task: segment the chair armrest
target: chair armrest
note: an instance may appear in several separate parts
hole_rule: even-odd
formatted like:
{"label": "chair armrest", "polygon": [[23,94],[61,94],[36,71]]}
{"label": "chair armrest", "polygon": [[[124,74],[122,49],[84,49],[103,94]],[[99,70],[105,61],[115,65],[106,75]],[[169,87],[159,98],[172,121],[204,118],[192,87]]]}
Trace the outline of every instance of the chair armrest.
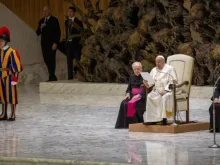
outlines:
{"label": "chair armrest", "polygon": [[152,86],[148,88],[147,89],[147,93],[150,93],[153,89],[155,85]]}
{"label": "chair armrest", "polygon": [[153,88],[155,85],[154,83],[153,85],[149,87],[149,85],[144,81],[143,80],[143,84],[142,84],[146,90],[146,93],[150,93],[153,89]]}
{"label": "chair armrest", "polygon": [[189,83],[189,81],[185,81],[181,83],[177,85],[176,84],[176,88],[182,87],[182,86],[190,84]]}
{"label": "chair armrest", "polygon": [[[174,86],[177,88],[179,88],[185,85],[188,85],[190,83],[187,81],[185,81],[177,85]],[[173,84],[170,84],[169,86],[169,90],[170,88],[172,91],[173,87]]]}

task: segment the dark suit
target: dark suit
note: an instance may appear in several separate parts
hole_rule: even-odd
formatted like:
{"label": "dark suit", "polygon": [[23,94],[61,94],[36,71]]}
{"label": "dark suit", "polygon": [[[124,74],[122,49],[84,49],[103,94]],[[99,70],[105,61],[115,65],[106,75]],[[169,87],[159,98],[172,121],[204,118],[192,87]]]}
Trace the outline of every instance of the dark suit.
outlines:
{"label": "dark suit", "polygon": [[[216,103],[215,106],[215,113],[216,111],[215,118],[216,132],[220,132],[220,103]],[[219,99],[220,95],[220,79],[219,79],[216,84],[216,87],[214,93],[214,100],[215,98]],[[213,129],[213,103],[212,103],[209,109],[210,117],[210,130]],[[213,100],[213,97],[210,99]]]}
{"label": "dark suit", "polygon": [[[75,17],[73,21],[69,19],[68,18],[65,22],[66,36],[66,40],[67,46],[66,44],[67,53],[67,57],[68,75],[68,79],[73,79],[73,59],[75,59],[77,63],[78,62],[80,61],[81,53],[81,46],[80,42],[81,38],[80,36],[82,33],[83,29],[83,25],[81,21]],[[78,36],[73,36],[75,35],[80,35]]]}
{"label": "dark suit", "polygon": [[38,34],[36,35],[41,35],[41,46],[44,60],[46,65],[48,69],[49,77],[49,81],[52,81],[57,80],[56,75],[55,77],[56,59],[56,50],[52,51],[52,46],[54,43],[58,44],[59,42],[61,33],[59,23],[57,18],[53,16],[49,16],[51,17],[46,21],[46,25],[41,31],[41,23],[42,25],[45,21],[45,18],[42,18],[39,22],[39,24],[36,33]]}

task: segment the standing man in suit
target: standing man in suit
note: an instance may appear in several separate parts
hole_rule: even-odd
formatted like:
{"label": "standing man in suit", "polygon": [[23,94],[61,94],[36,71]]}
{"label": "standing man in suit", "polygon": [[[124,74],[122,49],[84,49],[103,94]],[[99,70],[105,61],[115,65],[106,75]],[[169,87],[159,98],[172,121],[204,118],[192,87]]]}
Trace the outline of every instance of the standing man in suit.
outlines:
{"label": "standing man in suit", "polygon": [[47,81],[57,81],[57,78],[55,74],[56,62],[56,55],[57,45],[59,42],[61,33],[60,28],[60,26],[57,18],[51,15],[50,9],[46,6],[43,9],[43,13],[44,17],[41,19],[40,19],[38,27],[36,32],[38,36],[41,35],[41,45],[44,61],[47,67],[49,75],[49,80]]}
{"label": "standing man in suit", "polygon": [[73,60],[74,58],[76,61],[76,63],[80,61],[81,53],[81,44],[80,46],[81,35],[83,31],[83,25],[81,21],[77,18],[75,17],[76,9],[73,7],[69,7],[68,13],[68,17],[66,21],[65,22],[66,35],[67,51],[67,57],[68,75],[68,80],[74,79],[73,78],[73,67],[76,74],[77,68],[76,66],[73,66]]}

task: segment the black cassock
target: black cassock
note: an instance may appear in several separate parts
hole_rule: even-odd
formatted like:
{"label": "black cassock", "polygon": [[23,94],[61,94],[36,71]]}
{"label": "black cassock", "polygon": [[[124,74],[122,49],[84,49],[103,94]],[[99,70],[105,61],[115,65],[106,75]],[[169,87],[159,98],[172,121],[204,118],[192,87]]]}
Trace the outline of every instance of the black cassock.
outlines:
{"label": "black cassock", "polygon": [[136,112],[133,117],[127,117],[127,105],[131,98],[133,97],[132,92],[132,88],[143,88],[143,80],[141,76],[142,75],[137,76],[135,75],[131,75],[130,77],[128,86],[126,92],[130,94],[130,99],[123,100],[121,103],[119,111],[118,116],[116,123],[115,128],[128,128],[129,124],[136,123],[142,123],[143,121],[143,115],[146,109],[146,90],[144,89],[139,93],[141,96],[141,101],[140,99],[137,103],[136,101]]}
{"label": "black cassock", "polygon": [[[215,104],[215,122],[216,132],[220,132],[220,103],[216,103],[218,104]],[[210,131],[213,130],[213,105],[212,103],[209,109],[210,119]],[[216,88],[214,92],[214,98],[218,98],[219,100],[220,94],[220,80],[218,80],[217,83]],[[212,99],[213,101],[213,98]]]}

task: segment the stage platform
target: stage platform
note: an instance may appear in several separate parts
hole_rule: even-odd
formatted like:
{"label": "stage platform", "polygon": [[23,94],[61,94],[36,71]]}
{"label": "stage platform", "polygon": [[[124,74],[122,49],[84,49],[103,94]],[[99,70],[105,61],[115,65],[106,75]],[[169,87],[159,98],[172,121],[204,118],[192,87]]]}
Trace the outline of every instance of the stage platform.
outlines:
{"label": "stage platform", "polygon": [[145,125],[142,123],[134,124],[130,124],[129,127],[129,131],[132,132],[144,132],[161,133],[173,133],[171,134],[180,133],[188,132],[199,131],[208,130],[209,128],[209,122],[195,122],[185,123],[181,123],[176,126],[174,126],[172,125],[172,121],[171,121],[167,123],[169,124],[167,125]]}

